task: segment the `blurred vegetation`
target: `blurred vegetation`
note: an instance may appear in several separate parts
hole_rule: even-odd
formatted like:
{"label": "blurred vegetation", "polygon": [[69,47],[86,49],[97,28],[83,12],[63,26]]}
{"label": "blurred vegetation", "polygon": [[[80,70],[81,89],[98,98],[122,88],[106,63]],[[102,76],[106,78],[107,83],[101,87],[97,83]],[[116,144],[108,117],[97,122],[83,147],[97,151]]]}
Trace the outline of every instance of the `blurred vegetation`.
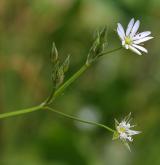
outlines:
{"label": "blurred vegetation", "polygon": [[0,0],[0,7],[0,109],[1,113],[32,106],[42,102],[48,95],[52,87],[51,80],[51,75],[50,54],[53,40],[55,41],[62,57],[66,57],[67,53],[71,54],[71,65],[66,79],[75,72],[82,64],[86,58],[93,36],[92,34],[95,30],[104,25],[108,26],[108,49],[119,47],[120,43],[119,39],[115,31],[117,22],[127,25],[128,21],[133,17],[141,21],[140,31],[151,30],[155,39],[145,44],[149,51],[149,55],[138,56],[129,51],[123,50],[104,57],[93,66],[70,87],[65,91],[64,95],[57,99],[55,105],[56,109],[85,118],[97,120],[114,128],[114,118],[120,119],[131,111],[138,125],[137,129],[142,130],[142,134],[136,137],[135,141],[132,147],[132,153],[130,153],[118,142],[111,142],[112,135],[104,130],[74,122],[58,116],[50,112],[37,112],[22,116],[5,119],[0,121],[0,165],[97,165],[139,165],[143,164],[148,165],[152,164],[156,165],[160,165],[160,133],[159,129],[160,119],[160,61],[159,50],[160,34],[159,30],[160,24],[160,0],[22,0]]}

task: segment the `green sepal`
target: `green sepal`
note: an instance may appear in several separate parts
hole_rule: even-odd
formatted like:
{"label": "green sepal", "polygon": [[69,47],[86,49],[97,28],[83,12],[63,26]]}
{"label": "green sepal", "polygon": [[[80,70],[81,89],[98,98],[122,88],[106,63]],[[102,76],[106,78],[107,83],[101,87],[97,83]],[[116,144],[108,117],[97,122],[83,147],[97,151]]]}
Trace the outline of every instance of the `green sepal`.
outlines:
{"label": "green sepal", "polygon": [[131,150],[129,144],[126,142],[128,141],[122,140],[123,145],[131,152]]}
{"label": "green sepal", "polygon": [[63,71],[64,73],[68,71],[70,62],[70,56],[69,54],[65,60],[62,65],[63,69]]}
{"label": "green sepal", "polygon": [[113,119],[115,120],[115,127],[116,129],[119,124],[119,121],[118,123],[117,119]]}
{"label": "green sepal", "polygon": [[112,140],[117,140],[119,137],[119,133],[116,131],[114,131],[113,135]]}

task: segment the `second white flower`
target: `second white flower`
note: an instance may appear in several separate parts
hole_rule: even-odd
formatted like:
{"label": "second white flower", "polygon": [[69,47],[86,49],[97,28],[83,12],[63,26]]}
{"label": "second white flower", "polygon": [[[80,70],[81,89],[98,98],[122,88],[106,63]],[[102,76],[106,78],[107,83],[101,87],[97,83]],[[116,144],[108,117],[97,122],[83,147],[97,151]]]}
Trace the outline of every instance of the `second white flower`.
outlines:
{"label": "second white flower", "polygon": [[147,49],[142,46],[141,46],[143,42],[147,41],[153,38],[154,37],[150,36],[151,32],[149,31],[147,31],[139,33],[137,32],[139,28],[140,24],[140,22],[138,19],[135,23],[134,18],[132,18],[129,23],[127,29],[125,33],[123,26],[119,23],[118,22],[117,32],[121,40],[122,44],[123,47],[127,49],[129,49],[135,53],[139,55],[143,55],[142,54],[141,52],[148,53]]}

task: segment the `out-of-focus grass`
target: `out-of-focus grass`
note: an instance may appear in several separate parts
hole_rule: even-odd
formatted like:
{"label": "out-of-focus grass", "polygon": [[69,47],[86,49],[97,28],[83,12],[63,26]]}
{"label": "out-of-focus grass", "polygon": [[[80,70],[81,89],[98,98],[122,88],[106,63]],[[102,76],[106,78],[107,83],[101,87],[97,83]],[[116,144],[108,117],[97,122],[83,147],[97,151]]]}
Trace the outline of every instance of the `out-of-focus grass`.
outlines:
{"label": "out-of-focus grass", "polygon": [[160,161],[159,155],[160,149],[159,117],[160,113],[160,59],[159,52],[160,0],[129,0],[51,0],[28,0],[24,1],[16,0],[12,1],[8,0],[1,0],[0,5],[0,111],[5,112],[37,104],[44,100],[47,96],[51,89],[51,78],[50,53],[52,42],[55,41],[63,59],[69,52],[71,55],[71,66],[66,78],[76,71],[84,61],[87,55],[92,39],[92,33],[99,27],[106,25],[109,27],[108,32],[108,49],[118,47],[120,43],[115,31],[117,21],[127,25],[128,21],[133,17],[141,21],[140,31],[148,30],[152,31],[155,39],[145,44],[150,53],[140,57],[128,51],[123,50],[108,56],[104,57],[92,67],[70,87],[66,90],[64,95],[57,99],[55,107],[60,110],[72,114],[78,115],[85,107],[91,107],[90,113],[92,111],[92,107],[96,107],[96,114],[100,116],[99,120],[104,123],[114,126],[114,118],[120,118],[131,112],[138,125],[137,129],[142,130],[142,134],[136,137],[131,153],[127,152],[120,143],[111,141],[112,135],[104,130],[97,128],[87,129],[77,126],[74,122],[65,119],[49,112],[37,112],[23,116],[6,119],[0,121],[0,164],[5,165],[48,165],[52,164],[57,165],[102,165],[106,164],[113,165],[139,165],[143,164],[148,165],[152,164],[159,165]]}

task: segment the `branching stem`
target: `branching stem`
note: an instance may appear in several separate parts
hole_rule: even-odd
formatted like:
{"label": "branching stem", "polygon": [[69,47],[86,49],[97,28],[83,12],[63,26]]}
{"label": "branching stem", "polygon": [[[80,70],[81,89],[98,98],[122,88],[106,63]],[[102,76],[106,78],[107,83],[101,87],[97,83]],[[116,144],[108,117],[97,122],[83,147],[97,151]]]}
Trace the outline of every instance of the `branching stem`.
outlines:
{"label": "branching stem", "polygon": [[[65,89],[69,86],[78,78],[85,72],[92,63],[90,64],[85,64],[72,76],[65,82],[56,90],[53,90],[51,93],[51,94],[47,100],[44,104],[48,105],[53,102],[55,98],[62,94]],[[112,53],[121,49],[123,47],[121,47],[105,52],[101,53],[98,57],[99,57]]]}
{"label": "branching stem", "polygon": [[[54,111],[54,112],[69,118],[72,119],[85,123],[96,125],[104,128],[108,129],[108,130],[113,132],[113,130],[106,126],[102,124],[91,122],[85,121],[69,115],[63,113],[55,110],[47,106],[50,104],[54,101],[54,99],[63,93],[65,89],[69,86],[78,78],[87,70],[90,65],[88,64],[84,64],[78,71],[65,82],[57,89],[52,91],[51,95],[48,98],[45,102],[37,106],[31,107],[32,108],[23,109],[11,112],[4,113],[0,114],[0,119],[9,117],[14,116],[16,116],[29,113],[40,110],[44,109],[44,108],[49,110]],[[98,56],[100,57],[104,55],[109,54],[121,49],[121,47],[107,52],[102,53]]]}

